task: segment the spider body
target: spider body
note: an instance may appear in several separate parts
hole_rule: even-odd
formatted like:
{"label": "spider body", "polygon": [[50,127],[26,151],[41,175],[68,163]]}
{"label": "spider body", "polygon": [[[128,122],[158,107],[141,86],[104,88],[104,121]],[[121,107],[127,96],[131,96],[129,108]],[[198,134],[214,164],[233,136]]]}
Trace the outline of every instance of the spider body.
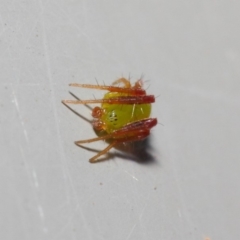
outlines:
{"label": "spider body", "polygon": [[[69,86],[107,90],[109,91],[104,95],[103,99],[89,100],[64,100],[63,104],[82,104],[101,103],[101,107],[94,107],[92,111],[93,120],[92,125],[96,131],[104,131],[104,135],[100,137],[74,142],[78,145],[100,140],[111,140],[109,146],[90,159],[90,162],[97,162],[99,157],[100,156],[106,153],[113,147],[120,143],[132,141],[138,141],[147,137],[150,133],[151,128],[157,124],[157,118],[149,118],[151,113],[151,103],[155,102],[155,97],[152,95],[146,95],[145,91],[142,87],[142,80],[138,80],[133,86],[126,78],[121,78],[114,82],[112,86],[106,86],[83,84],[78,84],[74,83]],[[117,87],[116,84],[123,84],[123,87]]]}
{"label": "spider body", "polygon": [[[122,128],[128,124],[144,119],[149,117],[151,112],[151,104],[122,104],[116,103],[112,104],[108,103],[102,103],[101,108],[97,107],[93,109],[92,115],[95,119],[94,120],[93,125],[96,130],[103,130],[107,132],[107,133],[111,133]],[[127,98],[130,97],[128,93],[109,92],[104,95],[103,99],[113,99],[125,97]],[[98,115],[95,114],[96,111],[99,111]]]}

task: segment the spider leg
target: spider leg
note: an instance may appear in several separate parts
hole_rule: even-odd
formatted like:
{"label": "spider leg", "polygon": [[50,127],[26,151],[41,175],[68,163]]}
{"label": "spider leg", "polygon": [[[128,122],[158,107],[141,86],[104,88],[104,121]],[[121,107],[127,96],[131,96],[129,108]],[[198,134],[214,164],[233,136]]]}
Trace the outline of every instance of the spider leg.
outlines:
{"label": "spider leg", "polygon": [[88,160],[90,161],[88,162],[95,163],[97,162],[99,157],[104,154],[106,153],[118,143],[119,142],[115,141],[113,142],[106,147],[106,148],[101,151],[96,155]]}
{"label": "spider leg", "polygon": [[67,104],[90,104],[99,103],[118,104],[146,104],[155,102],[155,98],[154,95],[144,95],[142,96],[123,96],[114,98],[104,99],[83,100],[63,100],[62,103]]}
{"label": "spider leg", "polygon": [[[110,92],[114,92],[127,93],[134,95],[144,95],[147,93],[141,88],[139,88],[123,87],[112,86],[98,85],[85,84],[71,83],[69,86],[85,88],[96,89],[102,90],[106,90]],[[120,82],[124,82],[125,85],[127,86],[127,83],[125,83],[125,80],[128,81],[127,79],[123,80],[123,78]],[[113,83],[118,83],[118,81],[118,80]]]}
{"label": "spider leg", "polygon": [[92,121],[88,119],[84,116],[79,113],[72,108],[63,101],[61,102],[71,111],[75,114],[80,117],[84,120],[90,123],[92,123]]}
{"label": "spider leg", "polygon": [[100,137],[83,140],[75,141],[75,144],[78,145],[89,143],[102,140],[113,139],[120,141],[122,140],[127,141],[134,141],[139,139],[139,136],[142,139],[143,136],[145,136],[149,135],[149,130],[157,124],[157,119],[155,118],[149,118],[143,120],[137,121],[129,124],[120,129],[113,132]]}
{"label": "spider leg", "polygon": [[112,148],[116,145],[123,142],[130,141],[137,141],[141,140],[145,138],[149,135],[149,132],[144,132],[144,133],[134,136],[131,137],[121,138],[114,141],[110,144],[104,149],[98,153],[98,154],[88,160],[92,163],[94,163],[98,161],[98,158],[104,154],[105,154]]}
{"label": "spider leg", "polygon": [[122,83],[123,84],[125,88],[131,88],[131,86],[130,81],[125,78],[120,78],[116,80],[112,83],[112,85],[116,85]]}
{"label": "spider leg", "polygon": [[149,130],[138,130],[140,131],[136,131],[134,135],[130,136],[126,134],[124,137],[117,139],[118,143],[129,142],[139,141],[144,139],[149,136],[150,132]]}
{"label": "spider leg", "polygon": [[[122,140],[120,139],[124,139],[124,141],[135,141],[131,139],[135,139],[138,134],[142,135],[144,134],[145,136],[145,132],[150,130],[139,129],[135,130],[135,129],[132,130],[116,131],[110,134],[107,134],[107,135],[95,138],[88,139],[84,140],[80,140],[76,141],[75,142],[76,145],[80,145],[82,144],[89,143],[102,140],[113,139],[120,141]],[[148,132],[147,134],[149,134]]]}
{"label": "spider leg", "polygon": [[88,160],[92,163],[99,161],[97,159],[102,155],[106,153],[112,148],[116,145],[125,142],[129,142],[142,140],[146,138],[150,133],[150,130],[146,129],[144,130],[140,129],[142,130],[137,130],[126,132],[120,132],[109,134],[105,136],[102,137],[85,140],[80,141],[76,141],[75,143],[80,146],[83,143],[89,143],[95,141],[107,139],[112,138],[113,140],[113,142],[109,144],[106,148],[101,151],[96,155],[90,159]]}
{"label": "spider leg", "polygon": [[113,135],[111,134],[107,134],[107,135],[95,138],[88,139],[84,140],[75,141],[76,146],[77,145],[80,145],[85,143],[89,143],[97,141],[104,140],[112,138]]}
{"label": "spider leg", "polygon": [[142,133],[135,136],[130,137],[126,137],[118,139],[114,141],[96,155],[90,159],[88,160],[92,163],[94,163],[98,162],[98,158],[102,155],[106,153],[112,148],[116,145],[127,141],[137,141],[145,139],[149,134],[150,132],[148,131],[146,131]]}
{"label": "spider leg", "polygon": [[131,131],[137,130],[150,129],[157,125],[157,118],[147,118],[145,119],[144,119],[130,123],[121,128],[122,129],[116,130],[116,132]]}

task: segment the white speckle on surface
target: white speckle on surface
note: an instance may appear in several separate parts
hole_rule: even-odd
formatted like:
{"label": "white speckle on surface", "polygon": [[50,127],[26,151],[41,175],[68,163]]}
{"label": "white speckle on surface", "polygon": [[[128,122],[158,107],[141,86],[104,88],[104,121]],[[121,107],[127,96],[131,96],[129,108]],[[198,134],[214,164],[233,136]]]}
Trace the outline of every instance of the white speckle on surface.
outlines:
{"label": "white speckle on surface", "polygon": [[135,176],[131,174],[127,171],[124,171],[135,180],[138,181],[138,180]]}
{"label": "white speckle on surface", "polygon": [[32,176],[33,174],[34,184],[37,189],[39,186],[39,185],[36,173],[33,169]]}
{"label": "white speckle on surface", "polygon": [[12,101],[15,105],[17,110],[18,116],[22,126],[23,131],[26,141],[27,144],[29,144],[29,141],[27,131],[25,127],[25,125],[21,115],[20,112],[18,101],[14,90],[13,88],[12,93],[13,97],[13,101]]}

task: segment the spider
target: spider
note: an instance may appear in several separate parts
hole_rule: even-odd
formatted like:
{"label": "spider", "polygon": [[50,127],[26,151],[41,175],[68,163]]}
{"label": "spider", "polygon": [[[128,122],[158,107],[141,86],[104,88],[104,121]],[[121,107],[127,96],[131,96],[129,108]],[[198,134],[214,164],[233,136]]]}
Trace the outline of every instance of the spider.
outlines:
{"label": "spider", "polygon": [[151,103],[155,103],[155,99],[154,95],[147,95],[145,90],[143,88],[143,81],[140,79],[135,82],[135,84],[131,84],[130,81],[124,78],[121,78],[113,82],[112,86],[71,83],[69,86],[94,89],[109,91],[104,95],[103,99],[87,100],[63,100],[62,103],[66,105],[71,104],[89,104],[100,103],[101,107],[97,106],[92,109],[92,115],[93,119],[92,124],[94,129],[98,132],[103,133],[101,136],[95,138],[77,141],[74,143],[79,146],[82,144],[102,140],[107,140],[111,143],[96,155],[88,160],[92,163],[98,162],[100,156],[106,153],[115,146],[121,143],[139,141],[144,139],[149,136],[151,128],[153,128],[157,123],[157,118],[150,118],[151,108]]}

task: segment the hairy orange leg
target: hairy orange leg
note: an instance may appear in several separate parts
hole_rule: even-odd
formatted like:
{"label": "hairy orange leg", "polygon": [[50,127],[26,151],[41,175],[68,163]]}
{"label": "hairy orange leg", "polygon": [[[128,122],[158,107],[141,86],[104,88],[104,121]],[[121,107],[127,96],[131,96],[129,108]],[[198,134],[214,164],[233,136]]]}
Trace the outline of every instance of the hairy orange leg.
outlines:
{"label": "hairy orange leg", "polygon": [[149,130],[153,127],[157,125],[157,119],[155,118],[147,118],[149,119],[145,119],[141,120],[128,124],[120,129],[113,132],[104,136],[99,137],[85,140],[76,141],[75,144],[79,145],[80,144],[86,143],[90,143],[95,141],[111,139],[128,138],[126,137],[131,138],[131,136],[134,136],[145,133],[146,131],[149,135]]}
{"label": "hairy orange leg", "polygon": [[75,141],[75,144],[80,145],[80,144],[89,143],[102,140],[115,139],[113,140],[125,139],[125,141],[131,141],[132,138],[133,136],[135,140],[135,136],[140,135],[149,135],[149,130],[147,129],[140,129],[136,130],[132,130],[116,131],[110,134],[107,134],[107,135],[95,138],[84,140]]}
{"label": "hairy orange leg", "polygon": [[131,85],[128,80],[124,79],[125,78],[121,78],[117,80],[112,84],[117,84],[123,82],[123,84],[126,86],[124,87],[110,86],[100,85],[82,84],[77,83],[73,83],[69,84],[69,86],[85,88],[96,89],[103,90],[107,90],[110,92],[128,93],[132,95],[146,95],[146,91],[141,88],[131,87]]}
{"label": "hairy orange leg", "polygon": [[131,88],[131,86],[130,81],[125,78],[120,78],[118,79],[112,83],[112,85],[116,85],[122,83],[123,84],[125,88]]}
{"label": "hairy orange leg", "polygon": [[157,125],[157,118],[147,118],[145,119],[144,119],[130,123],[126,125],[120,129],[115,131],[116,132],[120,131],[122,132],[127,130],[128,131],[135,130],[150,129]]}
{"label": "hairy orange leg", "polygon": [[125,139],[125,141],[132,141],[132,136],[135,137],[133,136],[148,134],[149,136],[149,132],[151,128],[157,125],[157,119],[155,118],[147,118],[149,119],[145,119],[134,122],[127,125],[122,128],[104,136],[94,138],[85,140],[75,141],[75,144],[80,145],[80,144],[89,143],[101,140],[114,139]]}
{"label": "hairy orange leg", "polygon": [[85,100],[63,100],[62,102],[66,104],[88,104],[99,103],[118,104],[144,104],[151,103],[155,102],[155,98],[154,95],[145,95],[141,96],[123,96],[114,98],[104,99]]}
{"label": "hairy orange leg", "polygon": [[[112,148],[118,144],[129,141],[134,142],[132,141],[137,141],[145,139],[149,134],[150,133],[149,130],[145,130],[147,131],[142,131],[141,133],[131,136],[132,137],[127,136],[120,138],[116,139],[104,149],[98,153],[98,154],[88,160],[92,163],[94,163],[98,161],[98,158],[104,154],[105,154]],[[84,141],[78,141],[77,143],[84,143]],[[87,140],[85,140],[85,142],[91,141],[91,139]],[[101,140],[103,139],[99,139],[97,140]],[[94,139],[94,140],[98,141],[95,139]],[[80,144],[76,144],[78,145]]]}
{"label": "hairy orange leg", "polygon": [[94,163],[98,162],[98,158],[104,154],[106,153],[112,148],[119,143],[116,141],[115,141],[113,142],[106,147],[106,148],[101,151],[96,155],[88,160],[90,161],[88,162]]}

